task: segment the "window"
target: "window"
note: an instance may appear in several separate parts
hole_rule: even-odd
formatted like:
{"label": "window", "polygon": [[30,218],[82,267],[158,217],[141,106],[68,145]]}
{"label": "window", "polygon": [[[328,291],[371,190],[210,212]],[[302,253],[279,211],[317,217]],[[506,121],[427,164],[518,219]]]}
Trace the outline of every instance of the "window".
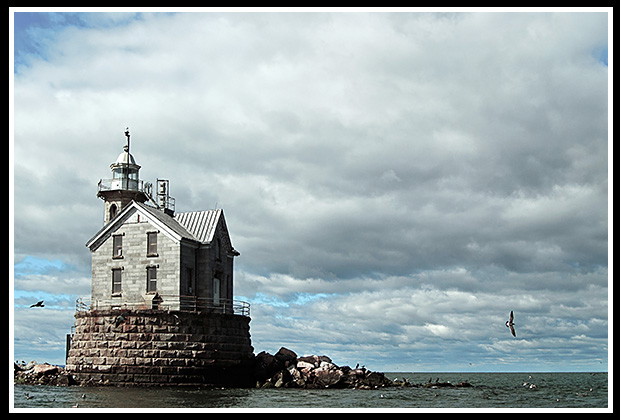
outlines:
{"label": "window", "polygon": [[122,253],[122,235],[114,235],[113,238],[113,258],[123,258]]}
{"label": "window", "polygon": [[157,232],[147,232],[147,256],[158,256],[157,251]]}
{"label": "window", "polygon": [[215,305],[219,305],[220,303],[220,279],[216,278],[213,278],[213,304]]}
{"label": "window", "polygon": [[147,292],[156,292],[157,290],[157,268],[154,266],[150,266],[148,267],[147,268]]}
{"label": "window", "polygon": [[217,238],[215,244],[215,257],[217,261],[221,260],[221,242],[219,238]]}
{"label": "window", "polygon": [[185,280],[182,286],[183,288],[184,286],[183,293],[183,294],[192,295],[193,295],[194,291],[193,290],[193,269],[188,267],[184,267],[185,277],[184,281]]}
{"label": "window", "polygon": [[125,177],[124,174],[124,169],[118,167],[113,169],[113,178],[116,179],[120,179]]}
{"label": "window", "polygon": [[109,210],[109,220],[111,220],[116,216],[117,212],[117,205],[113,203],[110,207]]}
{"label": "window", "polygon": [[121,277],[122,270],[119,268],[114,268],[116,269],[112,269],[112,293],[115,294],[120,294],[121,292],[122,275]]}

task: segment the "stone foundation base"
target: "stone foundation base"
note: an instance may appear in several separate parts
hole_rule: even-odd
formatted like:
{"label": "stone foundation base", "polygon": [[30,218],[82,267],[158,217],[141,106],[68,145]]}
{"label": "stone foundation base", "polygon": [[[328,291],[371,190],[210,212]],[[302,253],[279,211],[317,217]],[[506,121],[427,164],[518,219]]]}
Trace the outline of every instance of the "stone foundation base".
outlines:
{"label": "stone foundation base", "polygon": [[254,356],[250,338],[249,327],[250,318],[242,315],[193,312],[149,310],[107,310],[99,311],[77,312],[75,326],[66,363],[66,370],[74,375],[78,381],[99,385],[175,385],[179,384],[225,386],[254,386],[253,368]]}

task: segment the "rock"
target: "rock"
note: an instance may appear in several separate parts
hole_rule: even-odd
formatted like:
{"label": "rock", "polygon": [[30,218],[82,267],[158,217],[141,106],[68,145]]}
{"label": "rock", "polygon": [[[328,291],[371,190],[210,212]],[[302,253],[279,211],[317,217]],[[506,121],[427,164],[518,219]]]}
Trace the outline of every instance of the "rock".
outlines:
{"label": "rock", "polygon": [[328,357],[324,355],[318,357],[320,362],[323,362],[332,363],[332,359],[331,359]]}
{"label": "rock", "polygon": [[274,387],[270,380],[266,380],[262,385],[258,385],[261,383],[257,383],[257,388],[266,389],[272,388]]}
{"label": "rock", "polygon": [[283,365],[272,355],[264,351],[255,356],[255,361],[254,374],[256,379],[262,382],[270,378],[277,372],[283,368]]}
{"label": "rock", "polygon": [[59,371],[59,367],[54,365],[44,364],[40,365],[35,365],[33,369],[33,373],[38,376],[49,375],[53,375],[58,373]]}
{"label": "rock", "polygon": [[35,385],[46,385],[65,386],[77,384],[75,378],[61,367],[57,365],[31,363],[24,365],[19,365],[15,364],[14,377],[14,383],[18,384]]}
{"label": "rock", "polygon": [[296,366],[298,370],[309,369],[311,369],[310,370],[315,368],[315,366],[313,363],[309,363],[301,360],[298,360]]}
{"label": "rock", "polygon": [[425,388],[438,388],[449,387],[453,387],[454,385],[449,382],[438,382],[438,381],[433,383],[429,382],[425,384],[424,385]]}
{"label": "rock", "polygon": [[21,369],[24,371],[28,371],[34,368],[37,364],[37,363],[34,359],[26,364],[21,366]]}
{"label": "rock", "polygon": [[305,371],[304,373],[296,368],[294,364],[290,364],[286,369],[286,376],[290,379],[284,386],[291,388],[306,388],[306,380],[308,377],[307,375],[308,371]]}
{"label": "rock", "polygon": [[306,356],[298,358],[298,362],[300,361],[311,364],[314,367],[318,367],[321,361],[319,357],[320,356],[313,355],[311,356]]}
{"label": "rock", "polygon": [[303,380],[303,378],[301,372],[294,365],[290,365],[287,369],[293,381],[297,384],[299,384],[299,382]]}
{"label": "rock", "polygon": [[279,388],[283,386],[285,382],[284,373],[284,371],[279,371],[281,372],[276,373],[272,379],[271,377],[271,381],[274,385],[274,387]]}
{"label": "rock", "polygon": [[264,351],[262,351],[257,355],[255,356],[255,360],[256,364],[260,364],[267,365],[271,364],[275,360],[274,356]]}
{"label": "rock", "polygon": [[315,383],[321,387],[328,388],[335,388],[340,386],[338,385],[343,385],[345,383],[342,380],[344,376],[343,372],[337,369],[330,370],[328,369],[316,369],[315,372]]}
{"label": "rock", "polygon": [[275,358],[279,361],[287,365],[287,361],[289,363],[296,360],[298,355],[294,352],[284,347],[281,347],[277,353],[276,352]]}
{"label": "rock", "polygon": [[59,375],[58,376],[56,383],[56,385],[63,386],[76,385],[77,383],[73,376],[70,373],[64,372]]}
{"label": "rock", "polygon": [[386,386],[392,385],[392,381],[385,377],[384,373],[374,372],[369,372],[368,370],[366,376],[363,382],[372,388],[376,388]]}
{"label": "rock", "polygon": [[333,363],[325,361],[321,361],[318,368],[321,369],[331,369],[335,367],[335,366]]}
{"label": "rock", "polygon": [[462,382],[457,383],[453,386],[458,387],[472,387],[472,385],[466,381],[464,381]]}
{"label": "rock", "polygon": [[349,369],[346,373],[346,375],[343,379],[345,383],[348,388],[356,388],[363,385],[362,380],[366,375],[360,370],[353,370]]}
{"label": "rock", "polygon": [[344,388],[375,389],[381,387],[395,385],[383,373],[372,372],[364,368],[358,369],[352,369],[348,366],[340,367],[333,363],[332,359],[325,355],[319,356],[315,355],[298,357],[294,351],[281,346],[275,356],[263,351],[255,357],[255,375],[257,388],[286,388],[291,387],[311,389],[316,388]]}

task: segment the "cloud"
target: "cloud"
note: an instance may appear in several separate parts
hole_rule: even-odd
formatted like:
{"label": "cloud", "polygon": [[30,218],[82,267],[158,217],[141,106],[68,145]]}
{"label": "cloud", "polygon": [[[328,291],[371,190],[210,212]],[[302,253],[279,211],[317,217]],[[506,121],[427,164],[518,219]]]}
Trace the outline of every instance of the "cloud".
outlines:
{"label": "cloud", "polygon": [[[519,347],[520,356],[508,364],[513,371],[526,362],[528,356],[535,357],[547,368],[557,362],[553,353],[546,349],[554,344],[564,353],[573,352],[570,363],[604,357],[607,322],[607,305],[597,306],[606,299],[606,287],[584,286],[578,295],[572,289],[563,290],[549,282],[535,293],[530,293],[525,285],[514,285],[502,278],[486,285],[482,283],[472,291],[459,290],[457,278],[475,277],[472,273],[457,270],[443,273],[425,273],[417,278],[394,278],[379,280],[359,280],[337,290],[334,282],[326,283],[334,287],[321,289],[326,293],[317,299],[297,305],[293,294],[286,294],[286,290],[301,290],[305,283],[300,281],[296,287],[286,288],[277,304],[259,300],[252,305],[252,332],[254,345],[262,349],[275,349],[283,341],[319,352],[330,350],[348,362],[358,363],[353,355],[359,354],[357,347],[362,343],[369,348],[374,348],[383,358],[368,354],[376,364],[385,365],[387,360],[417,370],[431,359],[462,369],[457,360],[483,360],[486,365]],[[514,309],[518,343],[510,335],[503,322],[508,318],[508,307]],[[262,289],[268,296],[278,292],[274,288],[266,287]],[[574,338],[583,335],[588,338],[583,341]],[[286,283],[291,286],[295,283],[289,278]],[[542,352],[536,353],[537,344]],[[443,280],[454,278],[452,283]],[[585,284],[586,275],[580,282]],[[274,278],[272,284],[280,283]]]}
{"label": "cloud", "polygon": [[31,257],[61,262],[56,271],[35,270],[15,276],[15,290],[42,290],[49,293],[87,289],[91,261],[84,243],[101,227],[103,207],[95,192],[98,179],[109,177],[109,165],[122,149],[125,127],[131,127],[131,148],[144,180],[169,179],[178,212],[223,207],[234,246],[242,253],[236,260],[235,294],[252,301],[252,337],[256,349],[290,344],[298,352],[325,351],[391,365],[408,355],[432,368],[455,359],[451,349],[441,360],[436,353],[447,340],[455,351],[466,349],[492,367],[488,353],[507,339],[503,321],[512,308],[527,322],[518,328],[520,341],[539,343],[537,335],[546,334],[585,358],[586,344],[575,336],[600,341],[607,324],[608,194],[608,67],[600,55],[607,43],[606,13],[213,13],[64,14],[20,16],[15,19],[14,126],[13,158],[15,262]]}
{"label": "cloud", "polygon": [[35,360],[40,363],[45,362],[64,365],[66,335],[70,333],[74,320],[74,307],[60,309],[50,308],[47,304],[45,308],[29,308],[15,307],[14,312],[15,323],[12,325],[13,349],[14,360]]}

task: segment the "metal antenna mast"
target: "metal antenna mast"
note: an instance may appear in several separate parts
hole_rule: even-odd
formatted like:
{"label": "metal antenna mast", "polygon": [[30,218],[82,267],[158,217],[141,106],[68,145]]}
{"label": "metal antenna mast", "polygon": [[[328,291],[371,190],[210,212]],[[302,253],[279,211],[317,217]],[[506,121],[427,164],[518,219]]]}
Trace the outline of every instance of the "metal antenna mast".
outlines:
{"label": "metal antenna mast", "polygon": [[129,129],[127,126],[125,133],[124,133],[127,138],[127,147],[126,145],[127,150],[126,150],[129,154],[130,140],[130,136]]}
{"label": "metal antenna mast", "polygon": [[129,170],[130,156],[129,152],[130,142],[130,136],[129,129],[130,128],[126,127],[125,135],[127,138],[127,144],[124,148],[127,154],[126,157],[126,167],[125,172],[126,172],[125,176],[126,188],[129,189]]}

